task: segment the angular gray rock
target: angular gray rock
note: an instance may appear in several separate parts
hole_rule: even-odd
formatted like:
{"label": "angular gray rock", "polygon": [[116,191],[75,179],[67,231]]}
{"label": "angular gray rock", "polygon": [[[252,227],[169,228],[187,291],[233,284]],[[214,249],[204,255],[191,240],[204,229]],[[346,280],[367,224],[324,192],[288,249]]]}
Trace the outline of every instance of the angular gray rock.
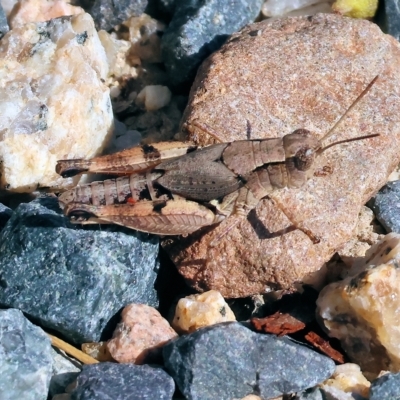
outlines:
{"label": "angular gray rock", "polygon": [[18,399],[29,400],[46,400],[52,371],[52,366],[51,347],[50,340],[43,330],[33,324],[25,318],[21,311],[14,309],[0,310],[0,399],[5,400],[14,400]]}
{"label": "angular gray rock", "polygon": [[223,323],[201,329],[191,334],[183,336],[163,347],[164,362],[167,370],[176,382],[183,395],[192,400],[206,400],[210,399],[229,400],[233,398],[241,398],[249,394],[255,394],[264,399],[274,398],[285,393],[292,393],[312,387],[326,379],[333,373],[335,366],[332,360],[292,341],[285,337],[278,338],[272,335],[260,334],[253,332],[244,326],[236,323]]}
{"label": "angular gray rock", "polygon": [[189,82],[194,76],[197,68],[204,59],[223,44],[229,35],[238,30],[248,23],[253,22],[259,13],[263,0],[195,0],[191,1],[183,0],[176,0],[173,17],[162,38],[162,46],[164,62],[172,85],[178,85]]}
{"label": "angular gray rock", "polygon": [[74,342],[85,342],[98,341],[111,318],[124,306],[133,302],[157,306],[157,297],[154,287],[158,266],[158,239],[147,235],[140,235],[131,230],[115,227],[104,227],[84,230],[71,224],[60,212],[57,200],[53,198],[44,198],[25,204],[21,204],[15,211],[0,235],[0,305],[18,308],[40,321],[42,325],[60,332],[68,339]]}
{"label": "angular gray rock", "polygon": [[370,389],[370,400],[395,400],[400,398],[400,373],[388,373],[378,378],[372,382]]}
{"label": "angular gray rock", "polygon": [[400,181],[393,181],[387,183],[376,195],[373,199],[370,200],[369,204],[374,212],[377,219],[384,227],[388,233],[393,232],[400,233]]}
{"label": "angular gray rock", "polygon": [[77,387],[71,392],[71,400],[147,400],[151,399],[164,400],[172,399],[175,388],[174,381],[163,369],[146,365],[141,366],[132,364],[118,364],[107,362],[97,364],[85,365],[81,373],[77,379]]}

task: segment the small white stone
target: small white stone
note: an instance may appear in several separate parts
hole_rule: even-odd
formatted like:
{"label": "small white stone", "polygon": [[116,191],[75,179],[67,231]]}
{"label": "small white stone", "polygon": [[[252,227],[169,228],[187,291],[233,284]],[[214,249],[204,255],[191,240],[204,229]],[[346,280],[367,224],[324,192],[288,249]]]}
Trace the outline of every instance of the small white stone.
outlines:
{"label": "small white stone", "polygon": [[168,87],[160,85],[148,85],[143,88],[138,95],[135,102],[139,105],[144,104],[147,111],[154,111],[159,109],[168,105],[171,99],[171,92]]}
{"label": "small white stone", "polygon": [[348,363],[336,366],[336,369],[332,377],[325,381],[320,385],[326,391],[328,386],[339,390],[344,392],[364,398],[368,398],[369,394],[370,383],[365,377],[362,373],[359,365],[351,363]]}
{"label": "small white stone", "polygon": [[172,324],[173,328],[178,331],[184,333],[192,332],[200,328],[222,322],[231,321],[236,321],[235,316],[222,296],[218,291],[212,290],[204,293],[193,295],[180,299],[176,307],[175,314]]}

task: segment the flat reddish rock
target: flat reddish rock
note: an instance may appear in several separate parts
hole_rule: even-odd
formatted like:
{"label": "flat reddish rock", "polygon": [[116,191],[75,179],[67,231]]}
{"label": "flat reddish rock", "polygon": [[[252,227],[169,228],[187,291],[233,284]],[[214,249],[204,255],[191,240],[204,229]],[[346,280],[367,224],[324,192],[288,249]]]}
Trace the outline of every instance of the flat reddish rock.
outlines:
{"label": "flat reddish rock", "polygon": [[[165,246],[181,273],[192,286],[199,290],[217,289],[225,297],[242,297],[274,289],[291,287],[293,283],[304,281],[319,268],[354,235],[359,212],[364,203],[384,184],[389,174],[400,161],[400,76],[397,69],[400,64],[400,48],[398,43],[372,23],[328,14],[320,14],[313,17],[300,17],[261,22],[250,25],[231,37],[226,44],[203,63],[195,80],[183,121],[183,127],[191,141],[202,145],[217,141],[226,142],[249,138],[265,138],[282,136],[300,128],[306,128],[322,139],[376,75],[380,76],[371,89],[351,111],[326,143],[379,132],[379,137],[340,145],[329,149],[319,166],[331,166],[334,173],[323,177],[314,177],[301,189],[281,189],[259,203],[249,217],[223,237],[214,248],[209,246],[210,239],[219,228],[209,229],[183,239],[165,241]],[[321,239],[317,245],[303,232],[293,228],[293,223],[306,229]],[[212,136],[196,126],[196,121],[207,126]]]}

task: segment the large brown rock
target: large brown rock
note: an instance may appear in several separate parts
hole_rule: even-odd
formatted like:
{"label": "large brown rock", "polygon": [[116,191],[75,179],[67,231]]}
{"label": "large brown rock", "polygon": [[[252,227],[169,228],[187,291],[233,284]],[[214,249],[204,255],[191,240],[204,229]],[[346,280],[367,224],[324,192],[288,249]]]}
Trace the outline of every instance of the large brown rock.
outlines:
{"label": "large brown rock", "polygon": [[[397,69],[400,64],[400,46],[393,38],[382,33],[377,26],[367,21],[350,19],[334,15],[320,14],[313,17],[302,17],[260,22],[248,26],[230,38],[226,44],[203,63],[195,80],[182,124],[190,140],[203,145],[217,141],[226,142],[249,138],[265,138],[283,136],[299,128],[306,128],[322,139],[376,75],[380,76],[370,90],[349,113],[326,143],[379,132],[379,137],[339,145],[326,151],[324,159],[319,164],[333,166],[333,173],[323,177],[314,177],[301,189],[284,189],[276,191],[260,203],[247,219],[223,237],[215,247],[209,247],[210,237],[220,228],[208,229],[186,238],[165,242],[165,246],[182,274],[193,287],[200,290],[218,289],[225,297],[241,297],[274,289],[291,287],[294,283],[303,281],[316,271],[347,241],[354,235],[358,214],[362,206],[383,184],[400,159],[400,76]],[[308,230],[321,239],[316,245],[303,231],[290,229],[293,223]],[[214,134],[213,138],[192,123],[196,120],[207,125]],[[287,234],[281,231],[289,227]]]}

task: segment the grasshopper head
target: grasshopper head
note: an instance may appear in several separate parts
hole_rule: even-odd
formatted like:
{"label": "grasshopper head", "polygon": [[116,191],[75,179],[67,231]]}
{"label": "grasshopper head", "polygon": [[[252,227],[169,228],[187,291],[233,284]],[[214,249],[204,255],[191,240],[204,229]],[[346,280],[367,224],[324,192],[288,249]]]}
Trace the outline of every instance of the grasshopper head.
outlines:
{"label": "grasshopper head", "polygon": [[314,136],[311,132],[305,129],[299,129],[283,137],[283,142],[285,153],[286,165],[289,182],[288,187],[292,187],[294,188],[303,186],[306,181],[313,175],[315,166],[315,159],[321,146],[320,140]]}

